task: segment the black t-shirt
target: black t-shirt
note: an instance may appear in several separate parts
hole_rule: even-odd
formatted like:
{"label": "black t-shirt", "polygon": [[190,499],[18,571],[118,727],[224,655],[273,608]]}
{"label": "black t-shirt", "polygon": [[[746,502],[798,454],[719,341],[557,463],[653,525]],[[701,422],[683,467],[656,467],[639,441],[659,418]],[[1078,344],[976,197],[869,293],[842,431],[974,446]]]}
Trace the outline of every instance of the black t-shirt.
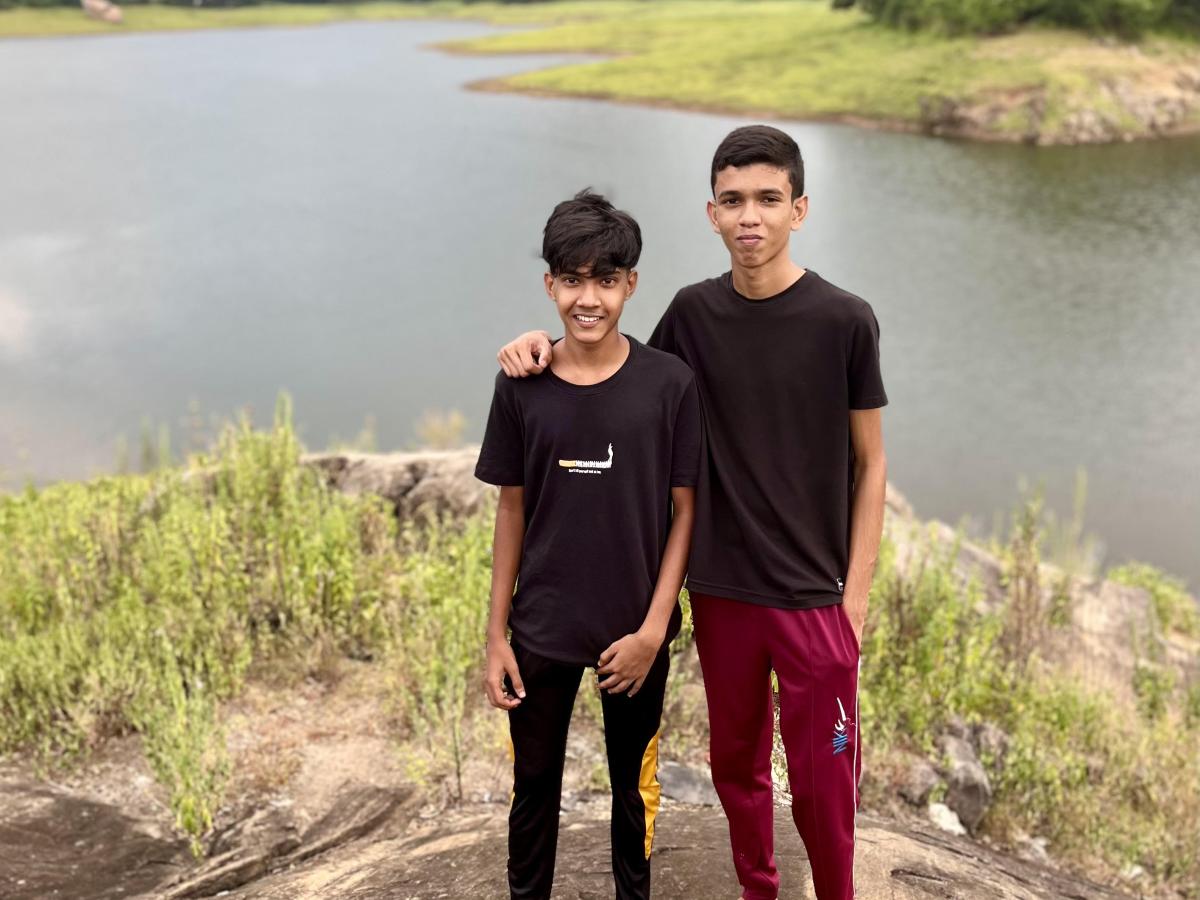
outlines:
{"label": "black t-shirt", "polygon": [[[490,484],[524,486],[525,534],[518,581],[509,622],[515,641],[538,655],[570,664],[595,665],[600,654],[614,641],[641,628],[651,602],[671,522],[670,488],[696,486],[702,450],[700,410],[694,376],[679,359],[629,339],[629,356],[620,368],[604,382],[585,386],[568,383],[549,370],[521,380],[499,374],[475,477]],[[680,617],[677,605],[669,625],[668,640],[678,632]]]}
{"label": "black t-shirt", "polygon": [[848,566],[853,467],[848,411],[880,407],[888,403],[879,368],[878,323],[869,304],[809,271],[776,296],[754,301],[735,292],[730,273],[681,289],[665,312],[648,344],[677,355],[693,369],[699,390],[707,444],[697,491],[697,510],[687,583],[690,590],[773,607],[808,608],[839,603]]}

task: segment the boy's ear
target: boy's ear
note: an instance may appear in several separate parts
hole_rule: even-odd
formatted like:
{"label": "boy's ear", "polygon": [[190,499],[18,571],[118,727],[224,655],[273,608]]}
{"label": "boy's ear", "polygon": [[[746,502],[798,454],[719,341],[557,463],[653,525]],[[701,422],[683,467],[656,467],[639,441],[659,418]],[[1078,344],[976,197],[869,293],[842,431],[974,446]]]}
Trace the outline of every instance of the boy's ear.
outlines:
{"label": "boy's ear", "polygon": [[799,230],[808,213],[808,198],[806,194],[793,200],[792,205],[791,230],[795,231]]}
{"label": "boy's ear", "polygon": [[628,286],[627,289],[626,300],[630,299],[636,290],[638,281],[638,272],[635,270],[630,270],[627,281]]}
{"label": "boy's ear", "polygon": [[714,233],[720,233],[720,229],[716,220],[715,212],[716,208],[714,200],[708,200],[706,207],[707,216],[711,227]]}
{"label": "boy's ear", "polygon": [[544,273],[544,283],[546,292],[551,300],[556,300],[553,292],[554,276],[549,272]]}

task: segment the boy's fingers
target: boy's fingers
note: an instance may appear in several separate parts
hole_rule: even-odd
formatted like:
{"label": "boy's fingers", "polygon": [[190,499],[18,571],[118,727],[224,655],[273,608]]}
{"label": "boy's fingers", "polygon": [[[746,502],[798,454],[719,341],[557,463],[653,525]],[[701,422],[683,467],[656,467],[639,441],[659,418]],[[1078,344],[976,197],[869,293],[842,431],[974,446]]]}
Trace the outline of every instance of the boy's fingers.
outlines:
{"label": "boy's fingers", "polygon": [[514,662],[511,666],[506,669],[513,686],[513,690],[517,697],[523,699],[525,696],[525,691],[518,667]]}
{"label": "boy's fingers", "polygon": [[608,664],[616,653],[615,645],[611,645],[601,653],[599,659],[599,665],[603,666]]}

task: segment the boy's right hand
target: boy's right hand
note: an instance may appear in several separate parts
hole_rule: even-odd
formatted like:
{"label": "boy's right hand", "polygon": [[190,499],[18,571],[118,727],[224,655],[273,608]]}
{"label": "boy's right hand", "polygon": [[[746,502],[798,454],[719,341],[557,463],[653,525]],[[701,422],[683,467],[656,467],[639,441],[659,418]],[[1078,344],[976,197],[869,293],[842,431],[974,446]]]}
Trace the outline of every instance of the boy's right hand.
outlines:
{"label": "boy's right hand", "polygon": [[544,331],[531,331],[524,334],[506,345],[498,352],[497,359],[504,373],[509,377],[525,377],[531,374],[539,374],[549,365],[552,357],[552,348],[549,334]]}
{"label": "boy's right hand", "polygon": [[[516,708],[524,697],[525,692],[515,657],[507,639],[488,640],[487,646],[484,685],[489,702],[498,709],[509,710]],[[506,674],[509,679],[516,696],[512,696],[505,688],[504,681]]]}

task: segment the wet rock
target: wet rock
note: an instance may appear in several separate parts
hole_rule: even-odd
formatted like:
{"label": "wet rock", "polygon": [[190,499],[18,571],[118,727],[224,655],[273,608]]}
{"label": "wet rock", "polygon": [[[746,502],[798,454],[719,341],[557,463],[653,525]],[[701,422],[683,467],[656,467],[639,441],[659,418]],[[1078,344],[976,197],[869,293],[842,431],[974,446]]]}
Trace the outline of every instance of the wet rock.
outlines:
{"label": "wet rock", "polygon": [[719,799],[712,784],[711,777],[706,773],[669,760],[659,766],[658,779],[662,787],[663,795],[679,802],[695,805],[715,806],[719,805]]}

